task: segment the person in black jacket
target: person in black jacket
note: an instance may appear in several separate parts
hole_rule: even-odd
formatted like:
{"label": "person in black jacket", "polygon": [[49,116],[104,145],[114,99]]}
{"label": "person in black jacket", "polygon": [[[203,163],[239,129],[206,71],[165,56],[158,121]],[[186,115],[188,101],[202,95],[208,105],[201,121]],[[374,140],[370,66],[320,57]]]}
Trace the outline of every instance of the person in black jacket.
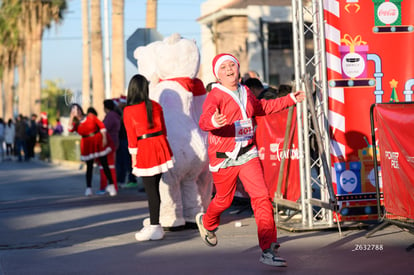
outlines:
{"label": "person in black jacket", "polygon": [[27,130],[27,156],[26,160],[29,160],[35,157],[34,149],[36,144],[38,132],[37,121],[36,122],[37,116],[36,114],[32,114],[28,125],[29,125],[28,129]]}

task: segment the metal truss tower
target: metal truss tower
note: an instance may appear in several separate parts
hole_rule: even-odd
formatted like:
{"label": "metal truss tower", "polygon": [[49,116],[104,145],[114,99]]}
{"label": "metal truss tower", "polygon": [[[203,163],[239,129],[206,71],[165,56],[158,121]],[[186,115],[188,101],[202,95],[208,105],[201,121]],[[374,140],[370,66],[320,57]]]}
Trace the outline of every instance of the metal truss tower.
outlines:
{"label": "metal truss tower", "polygon": [[297,202],[292,202],[279,198],[275,198],[276,211],[280,205],[295,210],[292,215],[284,219],[276,212],[276,220],[279,227],[285,227],[293,231],[319,229],[334,227],[333,215],[335,210],[336,200],[332,187],[331,172],[329,127],[328,122],[328,91],[326,71],[325,37],[324,26],[323,1],[317,0],[304,1],[300,0],[292,0],[293,47],[294,51],[295,77],[295,85],[297,90],[304,90],[307,94],[307,100],[297,105],[298,149],[302,157],[299,161],[300,173],[301,199]]}

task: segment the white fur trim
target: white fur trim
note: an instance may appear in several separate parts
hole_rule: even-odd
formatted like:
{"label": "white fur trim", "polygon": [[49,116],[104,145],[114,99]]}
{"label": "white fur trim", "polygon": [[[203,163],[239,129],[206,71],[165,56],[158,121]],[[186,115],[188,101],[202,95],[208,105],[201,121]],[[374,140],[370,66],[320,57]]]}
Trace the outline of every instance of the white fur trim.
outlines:
{"label": "white fur trim", "polygon": [[291,93],[289,94],[292,99],[296,104],[297,102],[297,101],[294,95],[294,93]]}
{"label": "white fur trim", "polygon": [[104,151],[93,153],[86,156],[82,156],[80,157],[81,161],[86,161],[108,155],[112,150],[110,147],[107,147]]}
{"label": "white fur trim", "polygon": [[211,172],[215,172],[219,171],[219,170],[223,165],[225,161],[224,159],[223,161],[214,166],[210,165],[209,164],[209,169]]}
{"label": "white fur trim", "polygon": [[217,60],[214,66],[214,74],[218,79],[218,71],[220,66],[223,62],[228,60],[232,61],[237,65],[239,64],[237,60],[233,57],[229,55],[223,55]]}
{"label": "white fur trim", "polygon": [[170,160],[160,165],[149,168],[140,168],[134,167],[131,173],[138,177],[147,176],[152,176],[158,174],[167,172],[167,171],[173,167],[173,160]]}
{"label": "white fur trim", "polygon": [[211,119],[211,121],[214,127],[216,128],[220,128],[220,127],[216,122],[214,118],[214,114]]}
{"label": "white fur trim", "polygon": [[129,146],[128,150],[131,155],[136,155],[138,151],[138,148],[130,148]]}

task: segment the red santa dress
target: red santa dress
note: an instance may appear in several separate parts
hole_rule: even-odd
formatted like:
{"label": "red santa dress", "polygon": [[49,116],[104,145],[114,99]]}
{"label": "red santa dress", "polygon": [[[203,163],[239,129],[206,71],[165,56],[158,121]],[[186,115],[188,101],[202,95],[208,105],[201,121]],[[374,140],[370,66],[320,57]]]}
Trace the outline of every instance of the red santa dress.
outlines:
{"label": "red santa dress", "polygon": [[144,102],[138,104],[125,107],[123,115],[124,124],[126,129],[128,141],[128,149],[131,155],[136,155],[136,164],[132,172],[136,176],[140,177],[145,176],[151,176],[162,173],[173,167],[172,152],[166,137],[167,135],[162,108],[157,102],[151,100],[153,111],[153,121],[154,127],[150,129],[148,124],[146,107]]}
{"label": "red santa dress", "polygon": [[81,151],[81,155],[80,159],[83,161],[86,161],[104,156],[111,152],[112,150],[108,144],[103,147],[102,136],[104,134],[106,134],[106,129],[104,124],[94,114],[88,113],[79,123],[72,125],[72,127],[68,129],[70,133],[71,132],[75,132],[82,136],[81,141],[80,147]]}

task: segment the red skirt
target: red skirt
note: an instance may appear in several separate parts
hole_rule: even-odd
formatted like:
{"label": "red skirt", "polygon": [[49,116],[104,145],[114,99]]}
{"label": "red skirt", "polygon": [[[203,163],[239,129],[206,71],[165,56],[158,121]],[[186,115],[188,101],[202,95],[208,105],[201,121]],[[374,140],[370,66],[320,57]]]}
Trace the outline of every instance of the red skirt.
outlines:
{"label": "red skirt", "polygon": [[136,164],[132,172],[134,175],[139,177],[146,176],[151,176],[165,172],[169,169],[173,167],[172,151],[167,141],[164,136],[159,136],[140,140],[137,145]]}
{"label": "red skirt", "polygon": [[87,137],[82,137],[81,142],[81,155],[80,159],[83,161],[86,161],[108,155],[112,150],[108,143],[106,146],[103,146],[102,139],[102,134],[99,132],[95,134],[95,135]]}

